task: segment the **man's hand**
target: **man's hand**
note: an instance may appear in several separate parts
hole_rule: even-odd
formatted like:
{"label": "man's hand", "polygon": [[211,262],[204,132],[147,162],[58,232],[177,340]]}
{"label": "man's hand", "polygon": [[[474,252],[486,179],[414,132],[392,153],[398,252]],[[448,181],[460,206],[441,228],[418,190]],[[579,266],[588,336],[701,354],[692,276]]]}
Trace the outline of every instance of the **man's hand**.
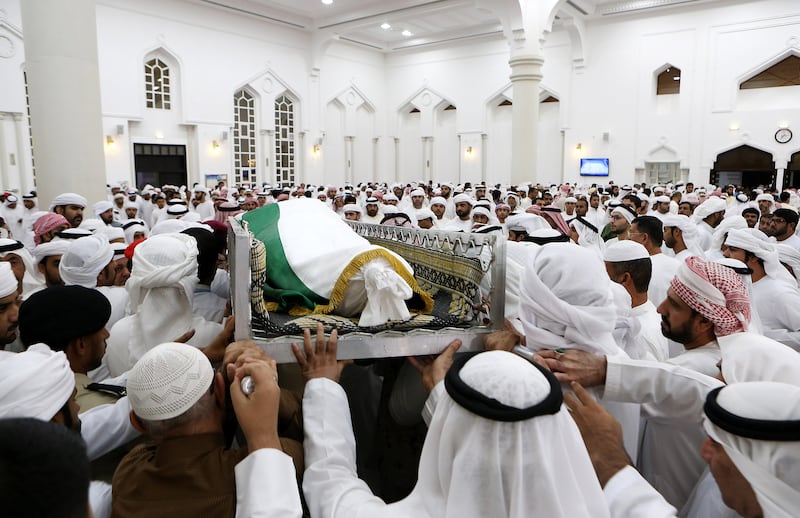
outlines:
{"label": "man's hand", "polygon": [[218,362],[223,360],[227,346],[231,341],[235,328],[235,319],[231,317],[227,319],[224,323],[222,331],[205,347],[201,349],[211,362]]}
{"label": "man's hand", "polygon": [[248,340],[241,340],[228,345],[224,352],[223,362],[221,371],[223,374],[226,383],[230,383],[234,379],[237,362],[241,365],[245,359],[250,358],[269,361],[273,359],[252,341]]}
{"label": "man's hand", "polygon": [[[268,361],[250,358],[243,358],[237,368],[230,389],[231,399],[238,422],[247,440],[248,450],[252,452],[261,448],[270,448],[281,449],[277,428],[280,394],[275,360]],[[251,376],[254,382],[254,392],[248,396],[243,393],[241,386],[241,380],[246,376]]]}
{"label": "man's hand", "polygon": [[546,365],[555,375],[561,383],[577,382],[586,387],[604,385],[606,378],[607,361],[605,356],[575,349],[540,350],[536,354],[545,359]]}
{"label": "man's hand", "polygon": [[599,404],[579,383],[573,382],[571,386],[575,394],[565,393],[564,400],[572,417],[579,429],[600,483],[604,487],[610,478],[622,469],[633,464],[624,449],[622,429],[620,423]]}
{"label": "man's hand", "polygon": [[350,361],[336,361],[338,333],[336,329],[331,332],[330,337],[326,342],[323,325],[319,323],[316,330],[315,344],[312,344],[311,333],[309,329],[304,329],[303,351],[297,343],[290,344],[301,370],[305,382],[315,378],[328,378],[338,383],[343,368]]}
{"label": "man's hand", "polygon": [[501,350],[511,352],[514,346],[523,343],[522,338],[507,319],[505,321],[505,329],[488,334],[484,340],[484,346],[485,350]]}
{"label": "man's hand", "polygon": [[445,376],[452,364],[454,355],[462,344],[461,340],[457,339],[452,341],[439,356],[434,358],[430,356],[420,357],[408,357],[409,362],[421,373],[423,385],[429,393]]}

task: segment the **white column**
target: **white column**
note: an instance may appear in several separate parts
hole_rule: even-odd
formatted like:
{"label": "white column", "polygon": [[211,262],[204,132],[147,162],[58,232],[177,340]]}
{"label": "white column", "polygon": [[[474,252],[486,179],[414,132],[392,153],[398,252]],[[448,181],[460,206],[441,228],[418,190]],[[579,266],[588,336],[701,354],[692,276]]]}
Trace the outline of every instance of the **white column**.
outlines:
{"label": "white column", "polygon": [[354,183],[353,165],[354,153],[354,136],[345,136],[345,182],[350,184]]}
{"label": "white column", "polygon": [[20,3],[24,33],[26,70],[29,93],[32,130],[35,149],[38,192],[41,206],[46,206],[54,197],[63,192],[77,192],[87,197],[89,203],[106,198],[105,186],[106,182],[97,47],[95,0],[26,0]]}
{"label": "white column", "polygon": [[19,113],[13,114],[15,131],[16,149],[17,165],[20,178],[20,190],[21,194],[25,194],[33,189],[33,180],[32,175],[29,169],[29,162],[27,158],[28,140],[25,130],[23,114]]}
{"label": "white column", "polygon": [[395,182],[399,181],[400,173],[400,139],[396,137],[394,139],[394,180]]}
{"label": "white column", "polygon": [[783,190],[785,172],[785,168],[781,167],[776,169],[776,175],[775,186],[779,191],[779,192]]}
{"label": "white column", "polygon": [[481,133],[481,146],[480,150],[481,166],[481,179],[485,182],[491,179],[487,179],[488,163],[488,155],[487,151],[488,147],[488,135],[485,133]]}
{"label": "white column", "polygon": [[511,68],[511,79],[513,91],[512,122],[512,160],[511,183],[516,184],[526,181],[537,181],[536,163],[537,159],[539,108],[539,88],[542,77],[542,67],[544,60],[542,56],[533,54],[520,54],[512,57],[509,61]]}

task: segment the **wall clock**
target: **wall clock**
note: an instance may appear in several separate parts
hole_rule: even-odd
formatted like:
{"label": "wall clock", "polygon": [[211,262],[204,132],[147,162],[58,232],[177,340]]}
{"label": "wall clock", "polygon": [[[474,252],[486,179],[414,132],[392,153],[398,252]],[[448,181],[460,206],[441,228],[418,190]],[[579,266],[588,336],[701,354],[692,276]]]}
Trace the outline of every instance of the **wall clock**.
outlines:
{"label": "wall clock", "polygon": [[775,133],[774,137],[777,142],[783,144],[787,143],[791,140],[793,135],[791,130],[787,128],[781,128]]}

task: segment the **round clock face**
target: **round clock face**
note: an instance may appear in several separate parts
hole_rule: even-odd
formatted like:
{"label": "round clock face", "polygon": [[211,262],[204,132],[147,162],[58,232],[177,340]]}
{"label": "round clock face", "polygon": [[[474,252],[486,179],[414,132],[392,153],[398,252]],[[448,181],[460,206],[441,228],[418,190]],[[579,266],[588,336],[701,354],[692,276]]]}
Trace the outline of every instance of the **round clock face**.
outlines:
{"label": "round clock face", "polygon": [[787,128],[783,128],[778,130],[775,134],[775,140],[779,143],[786,143],[791,140],[793,135],[791,131]]}

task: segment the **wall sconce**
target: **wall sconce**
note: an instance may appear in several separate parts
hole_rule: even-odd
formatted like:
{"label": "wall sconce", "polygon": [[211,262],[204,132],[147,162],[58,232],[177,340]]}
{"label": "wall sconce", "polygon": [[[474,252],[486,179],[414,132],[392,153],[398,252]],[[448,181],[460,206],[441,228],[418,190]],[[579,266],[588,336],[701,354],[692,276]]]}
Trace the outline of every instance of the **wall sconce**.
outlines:
{"label": "wall sconce", "polygon": [[729,126],[729,131],[738,131],[740,128],[739,124],[736,122],[732,122]]}
{"label": "wall sconce", "polygon": [[580,143],[579,142],[576,146],[576,151],[581,151],[582,149],[582,144]]}
{"label": "wall sconce", "polygon": [[474,151],[472,146],[468,146],[465,151],[467,157],[472,157]]}
{"label": "wall sconce", "polygon": [[312,150],[315,155],[319,155],[320,151],[321,151],[321,147],[319,144],[315,144],[312,149]]}
{"label": "wall sconce", "polygon": [[159,140],[163,140],[164,139],[164,135],[163,131],[159,130],[155,132],[155,138]]}
{"label": "wall sconce", "polygon": [[212,153],[217,154],[220,152],[221,147],[218,141],[213,139],[211,145]]}
{"label": "wall sconce", "polygon": [[107,150],[111,150],[115,148],[116,144],[112,136],[111,135],[107,135],[105,140],[106,148]]}

